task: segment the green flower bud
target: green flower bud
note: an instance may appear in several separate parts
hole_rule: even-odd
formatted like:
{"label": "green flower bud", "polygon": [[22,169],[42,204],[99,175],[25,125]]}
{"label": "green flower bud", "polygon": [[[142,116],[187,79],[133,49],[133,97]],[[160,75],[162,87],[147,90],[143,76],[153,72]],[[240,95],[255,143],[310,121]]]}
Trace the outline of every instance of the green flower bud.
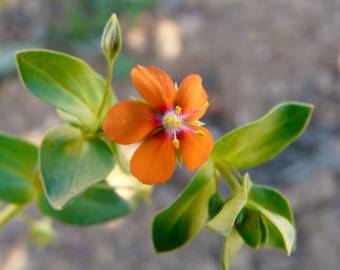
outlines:
{"label": "green flower bud", "polygon": [[37,244],[38,245],[43,246],[47,246],[55,237],[55,232],[52,223],[53,222],[49,219],[45,219],[41,220],[35,221],[31,224],[30,229],[30,240]]}
{"label": "green flower bud", "polygon": [[101,43],[102,50],[108,62],[113,62],[119,54],[122,48],[122,38],[120,26],[118,19],[116,15],[117,14],[112,14],[110,18],[104,28],[102,36]]}

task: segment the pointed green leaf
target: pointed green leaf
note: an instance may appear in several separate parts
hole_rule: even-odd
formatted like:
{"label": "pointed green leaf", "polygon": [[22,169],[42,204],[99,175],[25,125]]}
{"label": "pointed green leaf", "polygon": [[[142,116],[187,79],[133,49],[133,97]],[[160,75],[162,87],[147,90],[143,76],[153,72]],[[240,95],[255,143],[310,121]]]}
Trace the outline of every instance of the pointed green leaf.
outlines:
{"label": "pointed green leaf", "polygon": [[24,203],[28,201],[33,197],[34,191],[33,183],[34,179],[34,172],[37,160],[38,152],[37,147],[29,143],[11,136],[0,134],[0,199],[13,203]]}
{"label": "pointed green leaf", "polygon": [[243,185],[234,193],[224,205],[218,214],[212,219],[207,223],[207,229],[213,232],[219,233],[224,236],[228,235],[232,229],[237,217],[247,202],[248,195],[251,185],[251,180],[247,174],[244,179]]}
{"label": "pointed green leaf", "polygon": [[225,237],[223,247],[221,259],[221,265],[223,270],[228,270],[230,269],[230,265],[235,255],[240,249],[241,248],[243,243],[242,239],[236,229],[234,229],[236,228],[232,229],[228,236]]}
{"label": "pointed green leaf", "polygon": [[219,191],[216,191],[211,197],[209,201],[209,219],[211,219],[220,211],[224,204],[224,200]]}
{"label": "pointed green leaf", "polygon": [[294,219],[293,212],[287,198],[277,190],[271,187],[262,185],[253,185],[250,192],[248,199],[261,205],[270,211],[282,216],[289,220],[294,225]]}
{"label": "pointed green leaf", "polygon": [[261,246],[262,240],[262,236],[261,219],[259,214],[253,211],[246,209],[245,208],[243,215],[242,221],[239,223],[237,221],[236,226],[237,230],[242,237],[245,242],[250,246],[256,249]]}
{"label": "pointed green leaf", "polygon": [[64,209],[60,211],[53,209],[44,195],[42,193],[39,199],[39,207],[43,213],[60,221],[67,224],[80,225],[88,225],[101,223],[127,215],[131,212],[131,206],[125,201],[112,189],[103,189],[94,187],[89,189],[71,202]]}
{"label": "pointed green leaf", "polygon": [[41,171],[43,178],[43,185],[48,199],[51,205],[56,209],[60,210],[65,204],[97,182],[105,178],[112,170],[114,163],[112,152],[106,144],[97,138],[86,138],[80,129],[69,126],[62,126],[50,130],[44,139],[41,147],[40,160]]}
{"label": "pointed green leaf", "polygon": [[154,247],[157,252],[169,251],[178,248],[193,239],[203,227],[208,217],[209,200],[211,196],[216,190],[216,184],[213,179],[214,173],[212,164],[207,163],[198,171],[192,180],[172,205],[166,209],[157,214],[154,220],[152,230]]}
{"label": "pointed green leaf", "polygon": [[[290,205],[287,199],[277,190],[268,186],[258,185],[253,185],[249,194],[247,207],[250,207],[252,212],[260,217],[259,228],[261,232],[261,241],[265,246],[270,247],[278,248],[286,250],[289,255],[294,248],[296,239],[296,234],[295,230],[293,213]],[[248,243],[245,238],[247,236],[239,230],[244,240]]]}
{"label": "pointed green leaf", "polygon": [[234,130],[222,137],[216,144],[212,152],[212,156],[214,160],[225,160],[235,167],[241,169],[255,167],[273,158],[301,135],[307,126],[311,118],[313,106],[309,104],[293,102],[282,103],[270,110],[263,118],[245,125]]}
{"label": "pointed green leaf", "polygon": [[260,216],[260,221],[261,237],[261,243],[262,245],[268,241],[268,236],[267,229],[264,223],[263,218],[264,217]]}
{"label": "pointed green leaf", "polygon": [[[83,124],[92,130],[97,127],[97,114],[104,95],[104,81],[87,63],[80,59],[63,53],[46,50],[26,50],[17,53],[17,68],[23,83],[30,92],[34,95],[51,105],[77,118]],[[111,104],[113,100],[107,99],[106,110]]]}
{"label": "pointed green leaf", "polygon": [[262,216],[263,221],[266,228],[267,238],[266,244],[270,247],[275,247],[280,248],[286,250],[287,254],[290,255],[294,249],[296,238],[296,233],[294,225],[290,221],[284,217],[268,210],[264,207],[254,202],[248,201],[248,206],[259,212]]}

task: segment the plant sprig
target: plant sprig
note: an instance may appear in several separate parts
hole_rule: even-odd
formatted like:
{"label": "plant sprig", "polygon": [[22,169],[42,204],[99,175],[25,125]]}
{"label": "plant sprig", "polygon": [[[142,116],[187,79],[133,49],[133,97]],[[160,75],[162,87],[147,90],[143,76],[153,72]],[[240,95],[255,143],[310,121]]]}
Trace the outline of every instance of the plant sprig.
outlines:
{"label": "plant sprig", "polygon": [[[124,157],[116,144],[107,140],[102,131],[102,126],[106,113],[116,100],[111,88],[113,66],[122,48],[121,30],[116,15],[112,15],[104,29],[101,45],[108,64],[107,75],[105,80],[81,59],[63,53],[47,50],[26,50],[17,53],[17,69],[23,84],[32,94],[55,108],[65,123],[48,131],[39,147],[5,134],[0,134],[0,199],[9,205],[0,212],[0,229],[6,225],[28,205],[35,203],[43,215],[67,224],[82,226],[106,222],[128,215],[134,208],[132,202],[121,197],[116,189],[105,181],[114,168],[118,168],[120,173],[132,179]],[[296,246],[296,232],[292,210],[288,201],[278,190],[254,183],[249,174],[239,171],[261,165],[272,159],[302,134],[310,121],[313,109],[313,105],[296,102],[284,102],[275,107],[260,119],[233,130],[220,138],[214,146],[206,163],[199,168],[190,182],[174,202],[155,216],[152,226],[152,237],[156,252],[164,252],[176,249],[193,240],[203,228],[223,236],[224,247],[221,260],[223,269],[229,269],[232,258],[244,243],[255,249],[266,247],[282,249],[290,256]],[[221,175],[230,188],[230,194],[224,198],[219,191]],[[43,235],[51,230],[49,221],[34,228],[43,228]],[[137,193],[143,189],[134,188],[130,191]],[[118,178],[122,175],[112,175]]]}

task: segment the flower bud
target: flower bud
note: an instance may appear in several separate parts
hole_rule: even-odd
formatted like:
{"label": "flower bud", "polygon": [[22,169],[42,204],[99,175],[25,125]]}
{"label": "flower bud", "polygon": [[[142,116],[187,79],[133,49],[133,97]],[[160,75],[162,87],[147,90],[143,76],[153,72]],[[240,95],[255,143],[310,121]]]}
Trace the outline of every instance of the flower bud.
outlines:
{"label": "flower bud", "polygon": [[47,246],[55,237],[55,232],[52,223],[53,222],[49,219],[45,219],[41,220],[35,221],[31,224],[30,229],[30,240],[37,244],[38,245],[43,246]]}
{"label": "flower bud", "polygon": [[112,14],[110,18],[104,28],[102,36],[101,43],[102,50],[108,62],[113,62],[119,54],[122,48],[122,38],[121,31],[118,19],[116,15],[117,14]]}

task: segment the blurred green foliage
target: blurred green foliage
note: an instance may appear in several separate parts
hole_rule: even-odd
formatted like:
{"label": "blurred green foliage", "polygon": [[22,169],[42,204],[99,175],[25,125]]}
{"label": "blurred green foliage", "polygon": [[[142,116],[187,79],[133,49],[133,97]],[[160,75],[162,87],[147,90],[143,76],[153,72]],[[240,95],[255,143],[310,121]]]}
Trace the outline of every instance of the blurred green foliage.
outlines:
{"label": "blurred green foliage", "polygon": [[127,54],[125,53],[121,53],[117,59],[117,60],[114,67],[114,71],[113,78],[119,78],[127,76],[131,73],[130,72],[135,65],[136,64],[134,60]]}
{"label": "blurred green foliage", "polygon": [[[30,35],[28,40],[20,40],[0,45],[0,81],[15,72],[15,51],[30,47],[41,47],[58,50],[75,54],[79,56],[91,56],[100,54],[100,49],[98,41],[102,31],[102,27],[112,13],[117,13],[119,18],[123,18],[126,23],[136,23],[139,15],[144,11],[152,9],[158,0],[70,0],[68,1],[58,1],[55,7],[55,11],[54,16],[48,17],[43,26],[43,32],[38,40]],[[117,60],[115,67],[114,78],[119,78],[127,76],[135,63],[129,55],[124,50]],[[3,3],[15,3],[11,0]]]}
{"label": "blurred green foliage", "polygon": [[133,21],[143,11],[153,7],[157,0],[95,0],[97,1],[89,0],[74,0],[61,3],[63,12],[65,15],[65,19],[63,29],[61,34],[63,34],[69,38],[78,40],[91,38],[97,36],[102,31],[102,27],[113,12],[118,14],[121,17],[127,17],[128,20]]}
{"label": "blurred green foliage", "polygon": [[[116,13],[118,17],[123,18],[130,23],[135,23],[139,15],[144,11],[151,9],[156,4],[157,0],[75,0],[70,1],[60,2],[63,18],[62,23],[55,24],[51,23],[49,27],[46,40],[52,43],[47,46],[57,49],[61,48],[66,51],[77,53],[78,55],[95,54],[99,53],[99,49],[97,39],[102,31],[102,27],[112,13]],[[117,60],[115,67],[114,77],[117,78],[128,76],[130,71],[135,63],[128,54],[123,51]]]}

